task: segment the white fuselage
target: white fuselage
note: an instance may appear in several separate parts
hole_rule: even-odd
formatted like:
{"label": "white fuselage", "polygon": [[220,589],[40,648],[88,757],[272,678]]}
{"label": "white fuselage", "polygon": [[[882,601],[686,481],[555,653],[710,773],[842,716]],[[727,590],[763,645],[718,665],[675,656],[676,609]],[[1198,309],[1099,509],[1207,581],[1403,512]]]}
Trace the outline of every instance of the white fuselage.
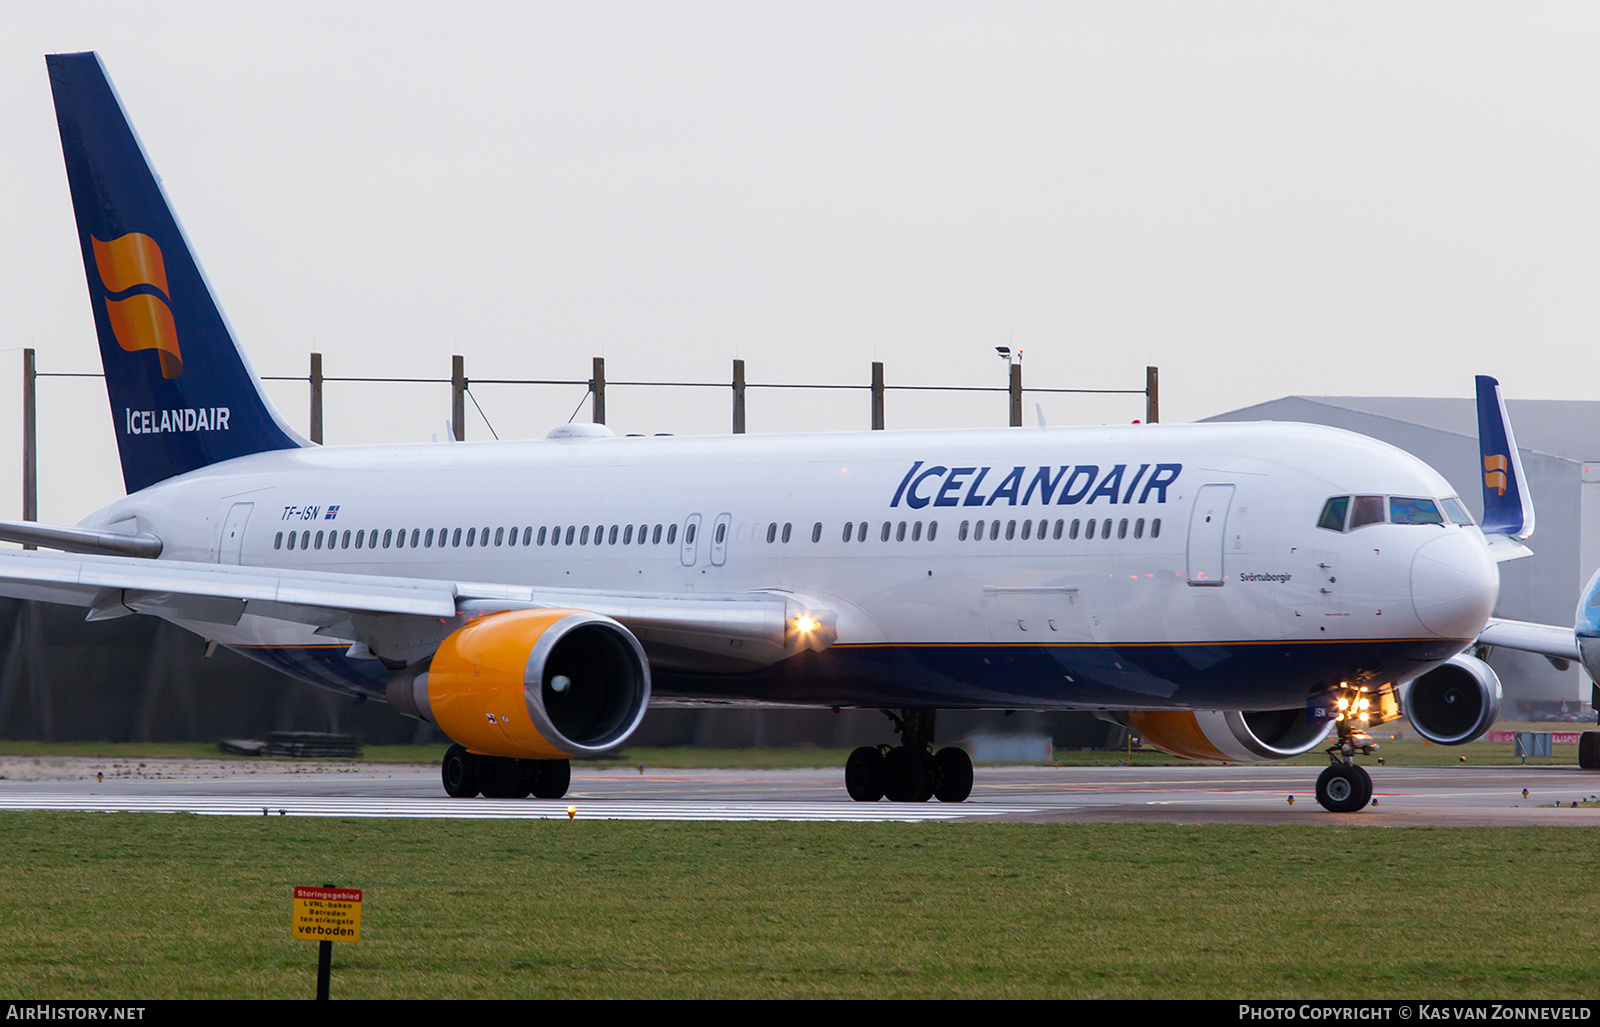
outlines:
{"label": "white fuselage", "polygon": [[[166,481],[99,511],[85,526],[134,523],[164,540],[163,558],[622,593],[724,594],[784,588],[826,603],[837,615],[837,643],[756,675],[661,676],[658,695],[728,701],[1023,708],[1288,708],[1350,677],[1409,678],[1456,653],[1480,630],[1494,603],[1499,576],[1474,525],[1376,523],[1340,532],[1317,526],[1328,498],[1353,494],[1444,499],[1454,490],[1429,466],[1386,444],[1343,431],[1299,424],[1202,424],[764,436],[619,438],[287,450],[236,459]],[[248,614],[234,628],[203,627],[207,636],[325,685],[372,693],[381,689],[370,663],[344,674],[325,637]],[[320,669],[308,675],[293,654],[316,650]]]}

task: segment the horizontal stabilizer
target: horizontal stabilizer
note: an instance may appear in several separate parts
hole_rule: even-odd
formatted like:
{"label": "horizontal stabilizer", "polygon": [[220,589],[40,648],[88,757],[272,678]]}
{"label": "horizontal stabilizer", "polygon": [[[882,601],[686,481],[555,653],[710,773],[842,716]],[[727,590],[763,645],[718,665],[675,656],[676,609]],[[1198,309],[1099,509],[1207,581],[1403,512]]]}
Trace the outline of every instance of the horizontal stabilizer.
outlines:
{"label": "horizontal stabilizer", "polygon": [[162,539],[148,532],[126,533],[103,530],[44,525],[26,521],[0,520],[0,540],[25,545],[73,553],[151,558],[158,557],[163,549]]}
{"label": "horizontal stabilizer", "polygon": [[1485,534],[1485,540],[1488,544],[1491,557],[1498,563],[1502,563],[1529,557],[1534,555],[1533,550],[1524,544],[1520,540],[1509,535],[1497,534]]}

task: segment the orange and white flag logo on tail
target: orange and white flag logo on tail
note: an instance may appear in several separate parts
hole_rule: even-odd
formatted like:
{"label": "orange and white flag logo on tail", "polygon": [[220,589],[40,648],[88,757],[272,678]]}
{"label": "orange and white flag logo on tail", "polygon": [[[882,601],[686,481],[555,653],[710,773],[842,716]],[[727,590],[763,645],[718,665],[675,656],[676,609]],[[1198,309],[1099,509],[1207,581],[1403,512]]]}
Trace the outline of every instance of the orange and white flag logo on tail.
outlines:
{"label": "orange and white flag logo on tail", "polygon": [[[171,309],[162,253],[155,240],[141,233],[129,233],[107,243],[91,236],[95,261],[102,282],[110,295],[105,300],[113,333],[119,345],[126,351],[157,349],[163,378],[174,379],[182,374],[182,359]],[[117,296],[135,289],[139,291],[121,298]]]}
{"label": "orange and white flag logo on tail", "polygon": [[1492,488],[1497,490],[1497,494],[1502,496],[1506,494],[1508,482],[1507,471],[1509,464],[1508,458],[1503,455],[1485,455],[1483,459],[1485,470],[1484,482],[1486,488]]}

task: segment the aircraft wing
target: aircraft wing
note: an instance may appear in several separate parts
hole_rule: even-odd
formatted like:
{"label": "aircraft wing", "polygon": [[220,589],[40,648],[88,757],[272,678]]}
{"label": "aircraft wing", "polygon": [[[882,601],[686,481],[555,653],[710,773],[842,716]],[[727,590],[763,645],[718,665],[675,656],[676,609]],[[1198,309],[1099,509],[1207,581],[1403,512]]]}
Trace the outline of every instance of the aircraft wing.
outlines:
{"label": "aircraft wing", "polygon": [[144,613],[192,626],[234,627],[247,616],[311,627],[322,637],[352,642],[351,656],[381,659],[397,667],[425,658],[446,637],[474,617],[513,609],[568,608],[600,614],[618,620],[638,638],[655,665],[698,669],[737,669],[774,663],[800,648],[823,649],[835,638],[833,611],[805,596],[780,590],[690,595],[541,589],[527,586],[47,552],[7,551],[0,553],[0,596],[87,607],[89,621]]}
{"label": "aircraft wing", "polygon": [[1540,654],[1550,659],[1570,661],[1581,659],[1575,628],[1503,619],[1492,619],[1477,638],[1477,644]]}

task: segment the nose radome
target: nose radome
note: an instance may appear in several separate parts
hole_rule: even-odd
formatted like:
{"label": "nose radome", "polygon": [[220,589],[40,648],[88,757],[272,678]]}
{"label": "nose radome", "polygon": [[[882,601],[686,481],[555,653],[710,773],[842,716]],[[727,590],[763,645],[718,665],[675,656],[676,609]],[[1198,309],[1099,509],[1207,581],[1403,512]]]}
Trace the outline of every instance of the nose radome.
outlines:
{"label": "nose radome", "polygon": [[1447,534],[1427,542],[1414,555],[1411,571],[1411,592],[1414,609],[1424,628],[1442,637],[1468,639],[1476,637],[1486,624],[1497,599],[1499,581],[1497,565],[1480,539],[1468,531],[1450,530]]}

